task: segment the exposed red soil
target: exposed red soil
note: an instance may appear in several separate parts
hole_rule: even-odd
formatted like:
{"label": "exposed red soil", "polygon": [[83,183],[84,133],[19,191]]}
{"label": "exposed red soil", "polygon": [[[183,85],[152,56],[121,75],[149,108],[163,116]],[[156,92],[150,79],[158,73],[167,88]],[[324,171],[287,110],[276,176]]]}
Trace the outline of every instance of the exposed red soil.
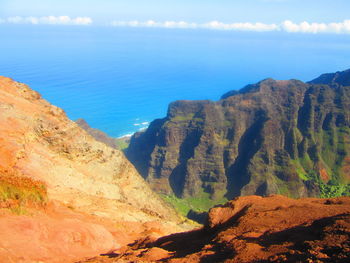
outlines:
{"label": "exposed red soil", "polygon": [[163,237],[155,241],[149,240],[141,240],[109,255],[91,259],[86,262],[169,262],[173,263],[196,262],[228,262],[232,263],[269,262],[350,262],[350,198],[346,197],[330,199],[302,199],[296,200],[281,196],[260,197],[256,196],[249,196],[235,199],[223,206],[211,209],[208,222],[203,228],[197,230]]}
{"label": "exposed red soil", "polygon": [[350,182],[350,156],[348,156],[344,159],[342,167],[342,172],[347,181]]}
{"label": "exposed red soil", "polygon": [[83,258],[106,252],[119,246],[111,232],[104,225],[94,223],[93,220],[86,220],[83,215],[74,212],[57,204],[49,204],[46,208],[39,211],[37,207],[34,210],[26,206],[24,215],[16,215],[5,209],[0,209],[0,262],[71,262]]}
{"label": "exposed red soil", "polygon": [[[44,183],[27,177],[18,176],[5,171],[0,171],[0,191],[5,191],[0,197],[0,262],[14,262],[31,263],[35,262],[60,263],[74,262],[78,260],[85,259],[101,254],[111,252],[146,236],[155,240],[160,237],[176,230],[151,221],[146,223],[136,222],[116,221],[76,211],[57,201],[48,201],[46,194],[46,187]],[[31,199],[30,194],[40,195],[42,199]]]}
{"label": "exposed red soil", "polygon": [[323,182],[327,183],[330,179],[326,169],[324,168],[323,168],[319,170],[320,177]]}
{"label": "exposed red soil", "polygon": [[[90,258],[100,254],[108,253],[142,238],[146,236],[153,237],[154,240],[168,233],[170,229],[163,226],[156,222],[139,223],[135,222],[117,222],[77,212],[56,202],[50,202],[40,208],[37,206],[31,208],[31,205],[25,206],[25,215],[17,215],[10,211],[11,206],[0,209],[0,262],[13,263],[11,262],[31,263],[35,262],[62,263],[75,262],[79,260]],[[8,200],[7,203],[17,202],[14,200]]]}

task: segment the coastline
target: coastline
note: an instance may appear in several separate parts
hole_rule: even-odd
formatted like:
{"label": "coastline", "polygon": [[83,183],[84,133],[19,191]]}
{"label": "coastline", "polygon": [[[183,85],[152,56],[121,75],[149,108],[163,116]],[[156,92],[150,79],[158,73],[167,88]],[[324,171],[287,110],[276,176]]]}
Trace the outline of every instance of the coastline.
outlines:
{"label": "coastline", "polygon": [[[146,130],[148,127],[147,125],[147,127],[143,127],[137,130],[138,131],[131,132],[121,136],[115,138],[118,139],[130,139],[134,134],[138,132],[142,132]],[[147,123],[149,124],[148,121]]]}

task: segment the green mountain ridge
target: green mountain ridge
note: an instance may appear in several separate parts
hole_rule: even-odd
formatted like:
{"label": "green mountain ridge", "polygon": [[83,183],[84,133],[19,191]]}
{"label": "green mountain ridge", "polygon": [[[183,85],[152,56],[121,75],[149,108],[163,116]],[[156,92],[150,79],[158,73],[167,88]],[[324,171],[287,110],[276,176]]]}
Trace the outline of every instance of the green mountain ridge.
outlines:
{"label": "green mountain ridge", "polygon": [[218,102],[206,101],[176,101],[170,104],[166,118],[154,120],[147,130],[133,136],[126,154],[129,159],[156,192],[169,196],[187,199],[200,198],[204,195],[213,200],[231,199],[235,196],[281,194],[294,198],[305,197],[320,197],[350,195],[350,70],[327,74],[307,83],[296,80],[279,81],[271,79],[266,79],[254,85],[249,85],[238,91],[227,92]]}

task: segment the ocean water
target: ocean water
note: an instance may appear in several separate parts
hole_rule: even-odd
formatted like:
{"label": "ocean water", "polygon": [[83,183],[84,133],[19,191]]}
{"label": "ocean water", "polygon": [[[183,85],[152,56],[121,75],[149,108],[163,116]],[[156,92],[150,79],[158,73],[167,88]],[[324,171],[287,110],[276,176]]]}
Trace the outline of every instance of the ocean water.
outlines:
{"label": "ocean water", "polygon": [[93,27],[56,26],[0,25],[0,75],[7,76],[29,85],[40,93],[53,104],[63,108],[71,119],[85,118],[92,127],[100,129],[115,137],[122,136],[146,127],[151,120],[165,116],[168,104],[172,101],[182,99],[203,99],[218,100],[223,93],[269,77],[280,79],[296,78],[305,81],[313,79],[322,73],[342,70],[350,68],[350,35],[321,35],[295,34],[279,32],[268,33],[197,30]]}

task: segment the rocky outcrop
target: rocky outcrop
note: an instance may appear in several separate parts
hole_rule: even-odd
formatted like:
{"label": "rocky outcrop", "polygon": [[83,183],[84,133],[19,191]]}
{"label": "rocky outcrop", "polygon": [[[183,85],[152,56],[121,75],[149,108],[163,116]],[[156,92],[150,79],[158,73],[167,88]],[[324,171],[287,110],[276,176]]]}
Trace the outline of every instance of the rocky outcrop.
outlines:
{"label": "rocky outcrop", "polygon": [[150,228],[160,233],[177,230],[176,224],[181,220],[173,209],[163,202],[149,187],[133,166],[125,157],[123,153],[97,141],[75,123],[67,118],[63,110],[52,105],[43,99],[39,94],[23,84],[4,77],[0,77],[0,230],[0,262],[71,262],[85,257],[107,252],[127,242],[131,242],[141,233]]}
{"label": "rocky outcrop", "polygon": [[209,193],[214,200],[224,196],[230,199],[235,196],[281,194],[293,197],[326,196],[334,194],[349,194],[350,170],[350,89],[348,85],[349,75],[347,71],[306,83],[296,80],[281,81],[267,79],[239,90],[225,94],[222,99],[216,102],[208,101],[177,101],[170,104],[167,116],[163,119],[154,120],[145,132],[137,133],[132,137],[130,145],[126,152],[127,156],[155,191],[169,195],[174,194],[183,198],[201,196],[201,193]]}
{"label": "rocky outcrop", "polygon": [[51,200],[61,201],[79,210],[107,217],[129,221],[146,221],[152,218],[176,218],[175,214],[157,195],[152,192],[148,186],[121,152],[96,141],[76,124],[68,119],[63,111],[43,100],[39,94],[31,90],[26,85],[1,77],[0,82],[0,105],[1,109],[0,122],[0,141],[1,145],[0,166],[0,171],[11,172],[38,180],[46,183],[48,195]]}
{"label": "rocky outcrop", "polygon": [[113,148],[118,149],[115,138],[112,138],[102,131],[91,127],[84,119],[81,118],[75,121],[75,122],[90,135],[98,141],[104,143],[109,146]]}
{"label": "rocky outcrop", "polygon": [[89,263],[98,262],[102,263],[117,262],[155,262],[184,263],[214,262],[237,263],[271,262],[347,262],[350,257],[350,197],[331,199],[304,199],[296,200],[281,196],[270,196],[265,198],[258,196],[236,198],[225,205],[211,209],[209,213],[209,219],[203,228],[189,232],[181,233],[163,237],[157,240],[140,241],[121,250],[119,254],[115,253],[114,258],[102,257],[91,259]]}
{"label": "rocky outcrop", "polygon": [[320,84],[335,85],[350,86],[350,69],[347,69],[349,70],[333,73],[329,73],[323,74],[319,77],[309,82],[309,83],[314,84]]}

